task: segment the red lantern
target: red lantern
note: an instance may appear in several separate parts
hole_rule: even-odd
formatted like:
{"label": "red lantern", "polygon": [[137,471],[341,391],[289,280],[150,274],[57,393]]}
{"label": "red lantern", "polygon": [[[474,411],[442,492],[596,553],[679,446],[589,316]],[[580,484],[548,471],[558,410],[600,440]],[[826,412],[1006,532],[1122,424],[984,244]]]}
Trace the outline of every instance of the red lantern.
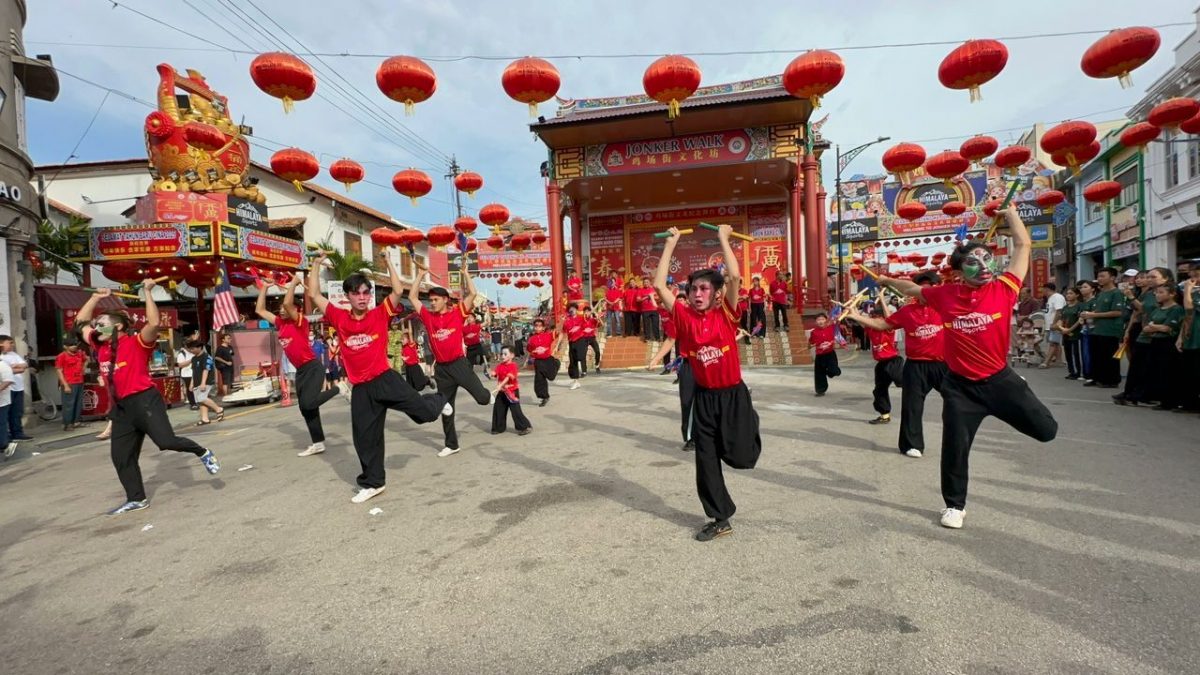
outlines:
{"label": "red lantern", "polygon": [[1036,201],[1038,205],[1044,208],[1048,208],[1056,206],[1066,200],[1065,196],[1061,191],[1055,190],[1045,190],[1036,197]]}
{"label": "red lantern", "polygon": [[974,102],[981,99],[980,86],[996,77],[1005,67],[1008,57],[1008,51],[1003,44],[995,40],[986,39],[968,41],[951,52],[941,63],[938,72],[939,81],[947,88],[959,90],[967,88],[970,92],[970,100]]}
{"label": "red lantern", "polygon": [[478,243],[476,239],[472,238],[468,238],[466,241],[466,252],[468,253],[476,251],[478,247]]}
{"label": "red lantern", "polygon": [[481,207],[478,213],[480,221],[494,229],[508,222],[510,218],[510,211],[504,206],[497,203],[492,203]]}
{"label": "red lantern", "polygon": [[517,280],[513,285],[518,289],[527,289],[530,285],[530,280],[522,278]]}
{"label": "red lantern", "polygon": [[940,265],[947,255],[946,253],[942,252],[938,252],[933,254],[931,258],[931,262],[935,265]]}
{"label": "red lantern", "polygon": [[955,200],[944,203],[941,209],[943,214],[952,217],[956,217],[966,212],[966,206],[963,202]]}
{"label": "red lantern", "polygon": [[425,240],[425,235],[421,231],[414,229],[405,229],[396,234],[397,244],[405,247],[411,250],[413,246]]}
{"label": "red lantern", "polygon": [[983,160],[995,153],[999,146],[998,141],[994,137],[983,135],[979,135],[964,141],[960,147],[960,154],[970,162],[981,165]]}
{"label": "red lantern", "polygon": [[505,69],[502,75],[502,86],[509,97],[528,105],[530,117],[536,117],[538,110],[538,104],[554,98],[560,88],[561,82],[559,72],[550,62],[534,57],[525,57],[512,62]]}
{"label": "red lantern", "polygon": [[1200,134],[1200,113],[1179,125],[1179,129],[1181,132],[1189,134]]}
{"label": "red lantern", "polygon": [[891,263],[899,262],[900,258],[899,253],[895,252],[888,252],[886,255],[888,261]]}
{"label": "red lantern", "polygon": [[540,246],[547,241],[547,236],[541,229],[535,230],[531,233],[531,241],[534,246]]}
{"label": "red lantern", "polygon": [[478,226],[478,222],[473,218],[469,216],[462,216],[457,218],[453,225],[454,229],[463,234],[468,236],[474,233]]}
{"label": "red lantern", "polygon": [[1074,175],[1079,175],[1081,172],[1079,168],[1099,156],[1102,148],[1099,141],[1093,141],[1090,145],[1083,149],[1074,151],[1069,157],[1065,154],[1051,154],[1051,161],[1057,165],[1070,167]]}
{"label": "red lantern", "polygon": [[483,179],[479,174],[468,171],[455,176],[453,181],[455,186],[459,191],[466,192],[469,196],[473,196],[476,191],[482,188],[483,184]]}
{"label": "red lantern", "polygon": [[1103,204],[1108,202],[1117,197],[1123,191],[1123,186],[1119,182],[1111,180],[1097,181],[1086,187],[1083,194],[1085,199],[1090,202]]}
{"label": "red lantern", "polygon": [[864,278],[865,274],[863,270],[860,266],[853,265],[850,270],[851,277],[856,281],[860,281]]}
{"label": "red lantern", "polygon": [[431,246],[441,249],[455,241],[457,236],[454,229],[448,226],[442,225],[438,225],[431,228],[426,234],[426,238]]}
{"label": "red lantern", "polygon": [[515,234],[510,238],[509,245],[510,249],[516,252],[522,252],[528,249],[531,244],[531,235],[524,233]]}
{"label": "red lantern", "polygon": [[1117,77],[1123,89],[1133,85],[1129,73],[1142,65],[1152,58],[1159,48],[1161,41],[1159,33],[1155,29],[1146,27],[1132,27],[1112,31],[1094,43],[1084,54],[1081,61],[1081,68],[1086,75],[1095,78],[1106,78]]}
{"label": "red lantern", "polygon": [[332,178],[342,183],[348,192],[352,184],[362,181],[365,177],[365,171],[362,165],[350,159],[343,158],[336,161],[329,168],[329,172]]}
{"label": "red lantern", "polygon": [[1096,139],[1097,131],[1093,124],[1082,121],[1068,121],[1055,126],[1048,130],[1042,138],[1040,144],[1042,150],[1051,155],[1060,154],[1067,158],[1069,167],[1079,164],[1073,156],[1076,151],[1085,149]]}
{"label": "red lantern", "polygon": [[906,184],[910,181],[912,172],[921,167],[925,160],[926,156],[925,150],[919,145],[912,143],[902,142],[888,149],[882,157],[882,164],[888,172],[893,173],[902,184]]}
{"label": "red lantern", "polygon": [[997,152],[993,162],[1006,173],[1012,175],[1016,174],[1018,168],[1024,164],[1031,158],[1032,154],[1031,150],[1027,147],[1018,145],[1013,145],[1002,149]]}
{"label": "red lantern", "polygon": [[494,234],[485,241],[486,245],[496,251],[499,251],[503,249],[505,244],[504,239],[500,234]]}
{"label": "red lantern", "polygon": [[316,158],[311,154],[296,148],[287,148],[274,153],[270,160],[272,171],[282,179],[292,182],[298,191],[304,192],[302,183],[315,177],[320,172],[320,166]]}
{"label": "red lantern", "polygon": [[808,98],[813,108],[820,107],[820,99],[827,94],[841,82],[845,73],[845,67],[841,58],[833,52],[818,49],[807,52],[795,58],[785,69],[782,76],[782,82],[785,89],[795,98]]}
{"label": "red lantern", "polygon": [[530,283],[535,287],[540,288],[544,286],[544,282],[538,278],[533,278]]}
{"label": "red lantern", "polygon": [[205,123],[192,121],[186,123],[183,128],[185,141],[189,145],[209,153],[217,151],[227,144],[228,140],[224,133],[216,127]]}
{"label": "red lantern", "polygon": [[370,233],[370,237],[375,246],[384,248],[401,244],[399,237],[400,233],[387,227],[379,227],[374,229]]}
{"label": "red lantern", "polygon": [[1160,128],[1148,122],[1140,122],[1125,129],[1120,135],[1120,142],[1125,146],[1131,148],[1140,148],[1145,146],[1155,139],[1161,132]]}
{"label": "red lantern", "polygon": [[431,68],[422,60],[408,56],[397,56],[386,59],[378,68],[376,74],[377,85],[384,95],[393,100],[405,104],[405,115],[412,115],[416,104],[428,99],[436,92],[436,76]]}
{"label": "red lantern", "polygon": [[512,279],[508,276],[500,276],[497,280],[498,285],[507,285],[511,284]]}
{"label": "red lantern", "polygon": [[145,278],[146,273],[142,268],[141,264],[134,261],[126,261],[110,261],[105,263],[102,267],[102,274],[107,278],[115,282],[126,284],[138,282]]}
{"label": "red lantern", "polygon": [[943,181],[947,188],[952,186],[952,179],[967,170],[970,166],[970,162],[957,151],[944,151],[929,158],[925,163],[925,169],[928,174]]}
{"label": "red lantern", "polygon": [[906,220],[915,220],[920,218],[926,214],[926,207],[920,202],[910,201],[899,205],[896,211],[897,215]]}
{"label": "red lantern", "polygon": [[928,256],[920,254],[914,254],[910,256],[909,261],[912,264],[917,267],[922,267],[927,264],[928,260]]}
{"label": "red lantern", "polygon": [[1148,115],[1148,121],[1156,126],[1170,130],[1175,130],[1182,124],[1200,113],[1200,103],[1194,99],[1185,97],[1176,97],[1167,100],[1154,107]]}
{"label": "red lantern", "polygon": [[396,173],[392,180],[393,188],[399,193],[410,198],[413,205],[417,205],[417,199],[427,194],[432,190],[433,184],[429,176],[420,170],[409,168]]}
{"label": "red lantern", "polygon": [[994,199],[989,201],[984,205],[983,210],[984,215],[990,218],[995,218],[1002,202],[998,199]]}
{"label": "red lantern", "polygon": [[680,104],[694,93],[700,86],[702,74],[698,65],[689,58],[677,55],[669,55],[656,60],[646,70],[643,77],[643,84],[646,94],[652,99],[668,106],[668,119],[675,119],[680,113]]}
{"label": "red lantern", "polygon": [[276,52],[272,52],[259,55],[250,64],[250,74],[256,86],[269,95],[282,100],[285,113],[292,111],[293,101],[302,101],[311,97],[315,92],[317,84],[313,70],[301,59],[291,54]]}

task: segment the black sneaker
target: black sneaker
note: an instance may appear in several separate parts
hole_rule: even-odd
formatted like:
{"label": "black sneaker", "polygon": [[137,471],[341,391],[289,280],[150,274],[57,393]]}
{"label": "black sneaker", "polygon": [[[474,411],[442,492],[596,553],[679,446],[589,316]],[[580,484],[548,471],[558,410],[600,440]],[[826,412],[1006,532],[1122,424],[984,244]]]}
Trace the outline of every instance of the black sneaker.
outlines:
{"label": "black sneaker", "polygon": [[665,367],[664,368],[659,374],[660,376],[669,374],[672,372],[669,368]]}
{"label": "black sneaker", "polygon": [[522,436],[530,434],[532,432],[532,428],[527,428],[516,432],[519,433],[517,434]]}
{"label": "black sneaker", "polygon": [[732,534],[732,527],[728,520],[723,521],[714,521],[709,523],[700,531],[695,536],[695,540],[703,542],[711,541],[716,538]]}
{"label": "black sneaker", "polygon": [[1092,380],[1086,380],[1083,385],[1083,386],[1088,387],[1096,387],[1103,386]]}
{"label": "black sneaker", "polygon": [[694,440],[689,440],[682,446],[681,450],[685,452],[690,452],[695,451],[696,446]]}
{"label": "black sneaker", "polygon": [[546,399],[539,399],[539,403],[538,407],[544,407],[547,405],[549,398],[544,398]]}
{"label": "black sneaker", "polygon": [[817,397],[822,397],[826,395],[826,392],[816,392],[815,395]]}
{"label": "black sneaker", "polygon": [[881,415],[876,418],[869,421],[869,423],[873,425],[888,424],[891,420],[890,415]]}
{"label": "black sneaker", "polygon": [[1071,380],[1076,380],[1080,379],[1080,375],[1069,375],[1064,377],[1064,379]]}

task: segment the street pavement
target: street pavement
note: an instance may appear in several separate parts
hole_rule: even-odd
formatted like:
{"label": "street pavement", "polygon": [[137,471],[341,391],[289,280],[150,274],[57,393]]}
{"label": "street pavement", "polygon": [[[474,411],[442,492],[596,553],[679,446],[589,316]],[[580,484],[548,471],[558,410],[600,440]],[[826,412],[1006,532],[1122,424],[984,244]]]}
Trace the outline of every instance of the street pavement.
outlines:
{"label": "street pavement", "polygon": [[965,528],[956,532],[938,526],[940,399],[933,393],[926,412],[927,457],[911,460],[895,451],[898,423],[872,427],[870,358],[842,354],[845,370],[824,399],[812,396],[812,369],[760,369],[746,373],[761,420],[764,450],[756,470],[725,472],[738,510],[733,535],[705,544],[691,538],[705,518],[695,493],[692,457],[680,451],[677,399],[669,378],[649,373],[592,374],[576,392],[560,377],[548,407],[527,406],[534,434],[489,436],[490,410],[459,396],[460,454],[440,459],[441,425],[416,426],[398,412],[388,418],[387,492],[362,505],[350,504],[358,464],[351,445],[349,406],[338,397],[323,408],[329,452],[298,459],[308,439],[296,408],[231,409],[229,420],[187,433],[216,451],[223,469],[212,478],[192,456],[145,447],[141,461],[152,508],[121,517],[103,515],[123,499],[104,443],[85,437],[43,444],[37,457],[25,452],[0,466],[0,669],[6,673],[1200,673],[1200,417],[1113,406],[1106,392],[1063,381],[1064,370],[1020,370],[1060,421],[1059,438],[1040,445],[989,419],[977,435]]}

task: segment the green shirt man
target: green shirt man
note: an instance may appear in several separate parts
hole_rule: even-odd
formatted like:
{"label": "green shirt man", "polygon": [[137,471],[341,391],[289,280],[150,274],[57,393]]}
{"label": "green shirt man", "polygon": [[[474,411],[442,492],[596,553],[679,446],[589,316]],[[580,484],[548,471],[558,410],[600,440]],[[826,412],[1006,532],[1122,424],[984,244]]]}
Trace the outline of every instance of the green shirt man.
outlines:
{"label": "green shirt man", "polygon": [[[1100,313],[1116,311],[1121,313],[1125,308],[1125,297],[1119,289],[1114,288],[1101,292],[1091,301],[1093,305],[1089,311]],[[1122,318],[1119,314],[1117,316],[1093,319],[1093,323],[1090,334],[1100,336],[1121,338],[1124,334],[1124,326]]]}

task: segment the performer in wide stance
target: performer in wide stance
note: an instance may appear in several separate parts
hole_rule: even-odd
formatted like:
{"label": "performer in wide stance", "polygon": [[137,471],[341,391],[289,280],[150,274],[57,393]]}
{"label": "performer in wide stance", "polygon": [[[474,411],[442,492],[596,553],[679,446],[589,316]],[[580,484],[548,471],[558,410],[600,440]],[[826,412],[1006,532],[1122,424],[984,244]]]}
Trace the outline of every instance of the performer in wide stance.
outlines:
{"label": "performer in wide stance", "polygon": [[[885,309],[872,309],[872,317],[865,317],[852,305],[846,309],[848,317],[862,324],[870,340],[872,356],[875,361],[873,397],[873,406],[878,416],[868,422],[872,424],[888,424],[891,420],[891,404],[889,390],[892,385],[900,386],[904,362],[896,347],[894,329],[886,324],[883,318]],[[887,305],[881,293],[877,299],[877,304],[882,307]],[[875,329],[865,320],[876,319]]]}
{"label": "performer in wide stance", "polygon": [[192,453],[197,456],[209,474],[216,474],[220,467],[214,454],[190,439],[175,435],[163,399],[150,377],[149,364],[157,345],[161,315],[152,296],[155,280],[147,279],[142,282],[145,298],[145,325],[136,333],[129,332],[134,325],[128,315],[122,312],[103,312],[93,321],[97,305],[112,293],[110,289],[100,288],[87,300],[76,316],[76,324],[81,325],[83,338],[95,351],[101,377],[105,379],[113,400],[110,415],[112,426],[110,447],[112,461],[126,494],[126,502],[108,513],[118,515],[147,508],[149,504],[145,491],[138,461],[146,435],[161,449]]}
{"label": "performer in wide stance", "polygon": [[[465,319],[474,305],[476,290],[467,269],[467,257],[462,256],[463,299],[452,308],[448,290],[436,286],[429,291],[431,308],[426,308],[419,299],[419,287],[422,279],[430,273],[425,269],[409,291],[409,298],[426,330],[435,359],[434,378],[438,391],[446,400],[449,406],[454,407],[459,387],[466,390],[479,405],[491,405],[492,397],[479,379],[465,353],[463,336]],[[438,453],[438,457],[447,457],[460,451],[453,410],[452,410],[442,417],[445,445]]]}
{"label": "performer in wide stance", "polygon": [[297,454],[300,458],[325,452],[325,438],[319,410],[320,406],[338,395],[347,385],[339,382],[337,387],[331,386],[326,380],[324,367],[316,357],[308,338],[311,331],[309,322],[296,307],[294,295],[300,279],[297,273],[287,283],[278,316],[266,309],[266,291],[270,284],[266,282],[261,283],[256,304],[256,314],[275,326],[280,344],[288,361],[296,368],[295,378],[298,407],[310,436],[311,445]]}
{"label": "performer in wide stance", "polygon": [[1009,266],[1000,276],[995,276],[996,262],[986,244],[977,240],[958,246],[949,258],[951,268],[957,272],[958,282],[926,288],[909,281],[881,277],[880,282],[910,296],[920,297],[943,317],[945,358],[949,371],[943,383],[943,426],[941,472],[942,492],[946,507],[940,519],[943,527],[962,528],[967,492],[969,454],[977,428],[988,415],[995,416],[1037,441],[1048,442],[1056,437],[1058,425],[1051,413],[1032,392],[1027,383],[1008,366],[1012,310],[1029,267],[1031,244],[1028,231],[1013,205],[1003,212],[1012,234]]}
{"label": "performer in wide stance", "polygon": [[726,488],[721,465],[722,460],[732,468],[753,469],[761,452],[758,416],[752,405],[750,393],[742,380],[737,343],[738,317],[733,303],[741,284],[739,267],[729,242],[732,227],[722,223],[717,232],[726,266],[728,281],[715,269],[696,270],[688,278],[687,302],[678,301],[668,283],[672,256],[680,236],[678,228],[670,229],[653,284],[663,305],[671,312],[680,352],[688,359],[696,387],[692,405],[692,438],[695,442],[696,477],[699,496],[707,516],[713,519],[695,536],[698,541],[708,541],[733,533],[730,521],[736,507]]}
{"label": "performer in wide stance", "polygon": [[554,356],[559,352],[561,341],[561,335],[555,331],[548,331],[544,320],[539,318],[534,321],[534,332],[529,338],[527,346],[535,371],[534,388],[535,396],[539,401],[539,407],[544,407],[550,399],[549,382],[555,380],[562,363]]}
{"label": "performer in wide stance", "polygon": [[441,394],[420,395],[391,367],[387,353],[387,338],[390,319],[402,311],[403,283],[390,258],[386,256],[392,291],[379,306],[368,308],[374,291],[368,279],[361,273],[350,274],[342,284],[351,307],[347,310],[330,303],[320,291],[319,273],[327,253],[323,251],[318,254],[306,281],[308,294],[329,325],[341,336],[341,353],[346,375],[352,385],[351,408],[353,440],[363,470],[357,478],[359,489],[352,502],[363,503],[385,490],[384,443],[384,426],[388,409],[402,411],[416,423],[425,424],[452,413],[452,407]]}

